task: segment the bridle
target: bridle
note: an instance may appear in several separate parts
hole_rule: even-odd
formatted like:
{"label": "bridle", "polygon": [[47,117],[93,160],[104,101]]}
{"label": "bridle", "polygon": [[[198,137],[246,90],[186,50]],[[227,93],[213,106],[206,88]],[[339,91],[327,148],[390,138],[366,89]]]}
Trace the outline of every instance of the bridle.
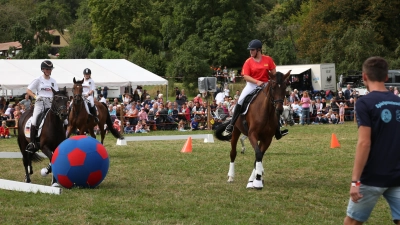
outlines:
{"label": "bridle", "polygon": [[[80,94],[74,94],[73,99],[74,104],[78,105],[79,104],[80,104],[83,98],[82,97],[82,92],[78,93]],[[79,88],[78,84],[77,86],[74,86],[74,91],[75,89],[75,88]]]}
{"label": "bridle", "polygon": [[[277,84],[279,87],[284,84],[282,84],[276,83],[278,82],[274,80],[270,80],[267,85],[267,86],[262,89],[262,91],[267,98],[269,98],[269,99],[275,108],[277,103],[281,103],[283,106],[284,99],[274,99],[274,95],[273,94],[275,90],[274,87],[275,85],[273,84]],[[268,89],[268,91],[269,92],[265,93],[264,89]]]}
{"label": "bridle", "polygon": [[[62,113],[67,111],[67,107],[66,104],[68,100],[68,97],[63,95],[55,95],[53,98],[53,102],[50,109],[54,114],[60,118],[60,120],[65,120],[67,116],[67,113]],[[63,103],[58,107],[56,107],[55,101],[54,99],[57,98],[61,98]],[[65,98],[66,100],[63,99]]]}

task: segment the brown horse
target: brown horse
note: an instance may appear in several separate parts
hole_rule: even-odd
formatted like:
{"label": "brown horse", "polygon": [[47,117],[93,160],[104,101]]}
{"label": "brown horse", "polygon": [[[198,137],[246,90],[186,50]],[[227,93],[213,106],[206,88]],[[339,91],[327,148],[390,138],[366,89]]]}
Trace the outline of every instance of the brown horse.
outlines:
{"label": "brown horse", "polygon": [[291,71],[284,75],[278,71],[275,75],[270,74],[270,79],[268,83],[257,95],[249,107],[246,115],[241,115],[235,123],[233,132],[231,136],[223,136],[222,134],[229,122],[228,121],[218,127],[215,132],[216,138],[220,140],[227,140],[231,139],[231,149],[230,156],[231,160],[228,175],[228,182],[233,182],[234,176],[234,162],[237,154],[236,147],[240,134],[242,133],[248,137],[251,144],[255,151],[255,155],[256,157],[253,170],[249,179],[247,186],[247,188],[263,189],[262,177],[264,170],[262,165],[262,161],[264,154],[270,145],[275,134],[278,140],[280,135],[279,128],[279,118],[283,110],[283,103],[286,91],[286,84],[285,80],[289,77]]}
{"label": "brown horse", "polygon": [[[68,95],[65,86],[64,89],[57,92],[53,90],[54,95],[50,110],[43,112],[47,114],[42,125],[40,125],[40,115],[38,116],[37,123],[37,127],[42,129],[38,141],[40,150],[48,157],[51,163],[51,161],[53,153],[60,143],[66,139],[64,125],[64,121],[67,117],[67,109]],[[26,148],[31,139],[25,136],[25,125],[33,113],[33,106],[31,109],[23,113],[18,123],[18,144],[23,157],[23,164],[25,168],[25,182],[31,183],[30,174],[33,174],[32,160],[36,162],[41,161],[43,159],[39,154],[26,151]],[[42,168],[42,176],[45,176],[51,172],[51,164],[47,168]],[[53,175],[52,185],[56,184],[56,181]],[[36,101],[35,104],[41,104],[41,101]]]}
{"label": "brown horse", "polygon": [[82,83],[85,80],[77,81],[73,79],[74,84],[73,89],[73,101],[72,108],[69,113],[68,118],[67,136],[68,138],[75,129],[79,129],[79,134],[83,135],[87,130],[93,138],[97,138],[94,132],[94,126],[98,125],[100,131],[101,137],[101,143],[103,143],[105,135],[105,131],[104,127],[105,123],[113,136],[119,139],[123,139],[122,135],[115,129],[114,129],[108,109],[106,105],[96,100],[94,102],[97,109],[99,122],[97,123],[96,122],[93,116],[88,113],[86,109],[87,105],[86,106],[85,100],[82,95],[83,91]]}

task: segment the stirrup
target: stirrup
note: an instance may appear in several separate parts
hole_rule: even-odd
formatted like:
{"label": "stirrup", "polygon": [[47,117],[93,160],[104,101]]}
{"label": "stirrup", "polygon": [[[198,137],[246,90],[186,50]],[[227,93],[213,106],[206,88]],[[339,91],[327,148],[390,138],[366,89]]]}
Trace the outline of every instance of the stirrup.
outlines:
{"label": "stirrup", "polygon": [[233,127],[233,125],[229,124],[226,128],[222,134],[224,136],[228,136],[232,135]]}

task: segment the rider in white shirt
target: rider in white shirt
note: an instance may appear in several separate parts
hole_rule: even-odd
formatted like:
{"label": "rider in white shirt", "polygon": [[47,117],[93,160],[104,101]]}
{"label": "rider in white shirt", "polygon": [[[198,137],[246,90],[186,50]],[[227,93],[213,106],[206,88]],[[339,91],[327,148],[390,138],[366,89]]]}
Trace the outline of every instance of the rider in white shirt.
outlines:
{"label": "rider in white shirt", "polygon": [[50,77],[53,69],[54,69],[52,62],[48,60],[46,60],[41,63],[41,70],[44,74],[33,80],[28,86],[27,90],[27,94],[35,99],[36,99],[34,106],[33,114],[31,119],[30,140],[31,142],[28,144],[27,149],[29,151],[35,151],[39,150],[39,143],[36,142],[37,130],[37,116],[46,109],[51,108],[51,104],[53,99],[53,93],[52,89],[59,92],[59,89],[56,80]]}
{"label": "rider in white shirt", "polygon": [[97,117],[96,109],[94,103],[94,99],[93,95],[96,89],[94,80],[91,77],[91,71],[89,68],[85,68],[83,72],[84,76],[84,80],[82,84],[83,90],[82,95],[90,102],[89,109],[89,110],[91,114],[94,118],[97,123],[99,121]]}

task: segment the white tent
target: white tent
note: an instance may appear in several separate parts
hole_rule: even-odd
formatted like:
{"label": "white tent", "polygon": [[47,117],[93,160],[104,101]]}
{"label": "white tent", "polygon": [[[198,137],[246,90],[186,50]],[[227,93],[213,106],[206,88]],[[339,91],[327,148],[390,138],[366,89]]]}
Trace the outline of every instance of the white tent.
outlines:
{"label": "white tent", "polygon": [[[78,80],[83,79],[83,70],[86,68],[90,68],[92,72],[92,77],[96,84],[96,86],[120,86],[153,85],[169,85],[167,80],[124,59],[51,59],[55,68],[53,71],[51,76],[57,81],[59,87],[61,88],[65,86],[72,89],[74,76]],[[13,59],[9,60],[0,60],[0,84],[2,88],[11,90],[16,89],[26,88],[33,79],[41,75],[40,65],[43,60],[16,60]]]}

